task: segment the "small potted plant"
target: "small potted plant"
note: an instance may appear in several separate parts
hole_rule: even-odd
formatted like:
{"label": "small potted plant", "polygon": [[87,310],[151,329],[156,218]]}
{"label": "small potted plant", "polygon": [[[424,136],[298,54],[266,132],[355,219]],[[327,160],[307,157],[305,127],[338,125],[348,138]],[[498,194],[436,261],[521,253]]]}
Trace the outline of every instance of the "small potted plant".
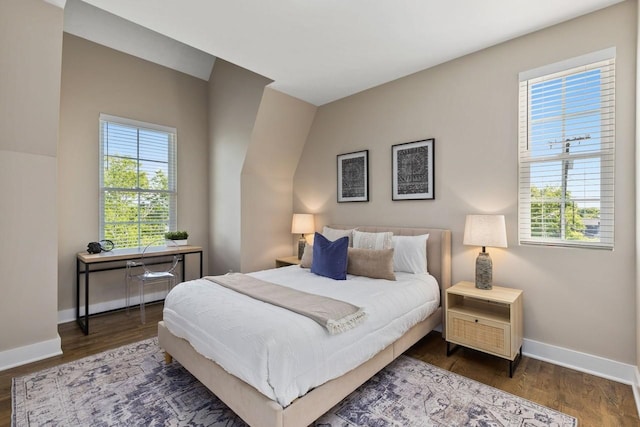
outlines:
{"label": "small potted plant", "polygon": [[165,233],[166,245],[168,246],[172,246],[176,245],[179,246],[183,245],[187,245],[188,233],[187,231],[170,231]]}

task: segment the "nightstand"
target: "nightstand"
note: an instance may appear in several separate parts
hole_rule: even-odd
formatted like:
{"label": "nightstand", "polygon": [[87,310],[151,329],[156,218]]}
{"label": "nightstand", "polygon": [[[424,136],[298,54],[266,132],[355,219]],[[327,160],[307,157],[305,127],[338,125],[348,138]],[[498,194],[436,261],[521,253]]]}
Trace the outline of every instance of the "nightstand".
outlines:
{"label": "nightstand", "polygon": [[458,347],[450,348],[451,343],[477,350],[509,360],[509,376],[512,377],[513,371],[521,359],[523,338],[523,319],[522,290],[495,286],[490,290],[478,289],[472,282],[460,282],[446,290],[445,299],[445,312],[447,353],[447,357]]}
{"label": "nightstand", "polygon": [[296,256],[290,256],[288,257],[284,257],[276,258],[275,264],[277,269],[278,268],[293,265],[299,265],[301,260]]}

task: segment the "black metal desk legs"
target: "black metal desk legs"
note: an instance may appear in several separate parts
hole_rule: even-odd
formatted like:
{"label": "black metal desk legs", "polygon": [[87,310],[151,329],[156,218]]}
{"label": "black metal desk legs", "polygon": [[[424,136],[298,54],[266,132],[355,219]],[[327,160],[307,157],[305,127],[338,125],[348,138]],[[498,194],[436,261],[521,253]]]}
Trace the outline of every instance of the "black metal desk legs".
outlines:
{"label": "black metal desk legs", "polygon": [[[92,271],[90,266],[93,262],[87,262],[78,258],[76,260],[76,321],[85,335],[89,335],[89,280],[90,272],[94,272],[122,269],[126,269],[126,264],[120,264],[116,266],[100,267],[99,263],[106,262],[123,262],[130,258],[121,258],[114,260],[106,259],[96,264],[98,264]],[[201,249],[182,253],[181,280],[185,282],[186,268],[186,255],[198,253],[200,262],[200,279],[203,275],[203,252]],[[84,275],[84,313],[81,317],[80,312],[81,276]],[[160,254],[158,257],[166,256],[168,254]],[[136,258],[140,254],[135,254]],[[131,255],[131,260],[135,257]]]}
{"label": "black metal desk legs", "polygon": [[[89,264],[86,264],[77,259],[76,272],[76,319],[78,324],[86,336],[89,332],[89,294],[88,290],[89,284]],[[80,281],[81,271],[84,275],[84,304],[85,308],[84,313],[84,321],[80,315]],[[84,269],[82,272],[79,265],[84,264]]]}
{"label": "black metal desk legs", "polygon": [[[182,267],[181,272],[182,274],[181,279],[182,281],[186,281],[185,273],[186,257],[188,255],[194,253],[184,253],[182,256]],[[199,274],[198,278],[202,278],[203,276],[203,251],[198,251],[200,264],[199,270]]]}

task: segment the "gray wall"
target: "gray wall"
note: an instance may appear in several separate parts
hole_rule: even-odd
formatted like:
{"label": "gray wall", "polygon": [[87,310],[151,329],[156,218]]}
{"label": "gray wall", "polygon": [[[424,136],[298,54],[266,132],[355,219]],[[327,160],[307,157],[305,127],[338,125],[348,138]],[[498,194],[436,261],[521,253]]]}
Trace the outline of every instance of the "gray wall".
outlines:
{"label": "gray wall", "polygon": [[209,156],[210,238],[212,274],[223,274],[229,271],[249,272],[273,267],[275,258],[292,254],[290,229],[292,209],[293,176],[317,108],[310,104],[266,87],[271,81],[264,77],[222,60],[217,59],[209,83],[209,134],[210,152]]}
{"label": "gray wall", "polygon": [[[500,213],[506,216],[509,249],[489,249],[493,259],[495,284],[524,289],[525,338],[636,365],[635,272],[634,255],[635,245],[634,188],[634,158],[637,2],[628,1],[592,14],[522,37],[332,103],[319,108],[294,179],[294,211],[318,213],[318,228],[327,223],[371,224],[442,227],[452,229],[453,281],[473,280],[475,258],[479,248],[462,246],[465,215],[471,213]],[[616,120],[616,227],[614,251],[519,246],[517,234],[517,134],[518,72],[526,70],[612,46],[617,47]],[[432,201],[391,201],[391,145],[433,137],[436,141],[435,148],[436,199]],[[370,149],[370,203],[336,203],[336,154]]]}
{"label": "gray wall", "polygon": [[[178,229],[188,230],[190,244],[203,246],[205,253],[203,271],[207,271],[208,234],[207,209],[208,101],[206,81],[152,63],[69,34],[65,33],[62,54],[62,92],[61,96],[58,193],[60,206],[58,247],[59,251],[58,297],[60,310],[70,310],[75,307],[75,253],[86,250],[87,243],[99,239],[99,114],[103,113],[177,128]],[[91,304],[102,304],[101,310],[117,308],[124,304],[123,271],[117,270],[112,272],[96,273],[91,276]],[[198,276],[198,259],[193,257],[188,260],[187,278]]]}
{"label": "gray wall", "polygon": [[242,213],[242,232],[241,271],[245,272],[273,268],[275,258],[292,254],[292,236],[291,232],[293,177],[316,111],[315,106],[266,87],[260,106],[242,171]]}
{"label": "gray wall", "polygon": [[[636,154],[635,158],[636,166],[636,186],[635,197],[636,219],[636,254],[635,258],[636,278],[636,373],[636,378],[640,378],[640,370],[637,369],[640,364],[640,271],[640,215],[637,214],[640,212],[640,175],[637,171],[640,160],[640,70],[640,26],[638,24],[636,42],[636,90],[635,94],[636,98],[636,136],[635,140]],[[635,396],[640,396],[640,385],[636,379],[635,390]],[[637,9],[636,22],[640,24],[640,9]]]}
{"label": "gray wall", "polygon": [[241,271],[241,174],[265,86],[272,81],[266,78],[223,60],[217,58],[209,82],[209,224],[210,228],[209,243],[211,250],[209,264],[211,274],[223,274],[231,270],[237,272]]}
{"label": "gray wall", "polygon": [[63,10],[40,0],[3,0],[0,4],[0,151],[0,261],[2,280],[0,304],[0,368],[15,364],[20,359],[39,358],[60,352],[60,341],[56,328],[57,306],[57,226],[56,161],[58,138]]}

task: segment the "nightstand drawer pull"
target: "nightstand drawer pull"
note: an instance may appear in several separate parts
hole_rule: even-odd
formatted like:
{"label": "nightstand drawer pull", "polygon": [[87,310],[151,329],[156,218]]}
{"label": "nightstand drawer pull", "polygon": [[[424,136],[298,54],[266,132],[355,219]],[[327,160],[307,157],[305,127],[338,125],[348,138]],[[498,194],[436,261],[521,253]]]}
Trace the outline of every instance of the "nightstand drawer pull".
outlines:
{"label": "nightstand drawer pull", "polygon": [[478,319],[475,319],[475,322],[478,323]]}

